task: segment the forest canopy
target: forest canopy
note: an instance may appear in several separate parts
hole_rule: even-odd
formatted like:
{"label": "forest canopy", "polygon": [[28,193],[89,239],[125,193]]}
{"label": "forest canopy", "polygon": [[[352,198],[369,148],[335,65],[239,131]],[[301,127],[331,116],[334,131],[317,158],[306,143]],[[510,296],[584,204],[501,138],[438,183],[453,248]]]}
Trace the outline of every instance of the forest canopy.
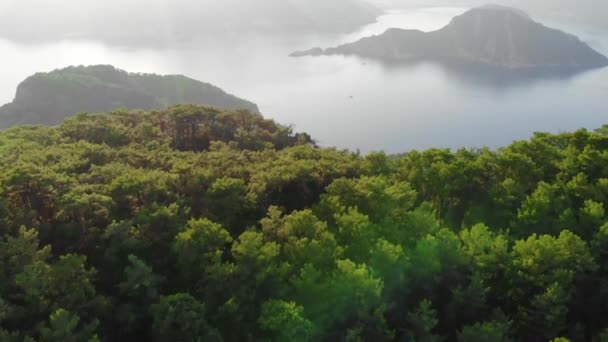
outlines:
{"label": "forest canopy", "polygon": [[0,131],[0,341],[319,341],[403,340],[408,341],[608,341],[608,284],[608,127],[557,134],[540,133],[500,149],[432,149],[396,155],[373,153],[367,155],[316,146],[311,137],[247,111],[224,111],[209,107],[183,105],[156,112],[120,111],[108,114],[80,114],[55,127],[22,126]]}

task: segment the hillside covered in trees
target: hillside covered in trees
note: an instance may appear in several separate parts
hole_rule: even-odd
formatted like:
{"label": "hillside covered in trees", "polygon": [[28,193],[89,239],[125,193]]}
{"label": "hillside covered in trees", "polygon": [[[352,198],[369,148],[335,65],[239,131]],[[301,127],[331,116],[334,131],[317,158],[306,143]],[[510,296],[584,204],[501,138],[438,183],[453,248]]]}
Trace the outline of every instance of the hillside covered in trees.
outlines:
{"label": "hillside covered in trees", "polygon": [[0,131],[0,341],[9,341],[423,341],[608,341],[608,282],[608,127],[558,134],[541,133],[498,150],[478,149],[412,151],[396,157],[378,153],[363,156],[347,151],[317,147],[309,136],[247,111],[223,111],[208,107],[179,106],[158,112],[120,111],[105,115],[81,114],[56,127],[24,126]]}
{"label": "hillside covered in trees", "polygon": [[25,79],[17,88],[16,96],[12,102],[0,107],[0,128],[23,124],[42,124],[53,125],[61,123],[64,119],[81,112],[101,113],[111,111],[118,108],[152,110],[165,109],[169,106],[184,103],[213,106],[225,109],[246,109],[258,113],[257,105],[227,93],[218,87],[180,75],[168,75],[164,76],[153,74],[130,73],[116,68],[110,65],[95,65],[93,66],[73,66],[46,73],[38,73]]}

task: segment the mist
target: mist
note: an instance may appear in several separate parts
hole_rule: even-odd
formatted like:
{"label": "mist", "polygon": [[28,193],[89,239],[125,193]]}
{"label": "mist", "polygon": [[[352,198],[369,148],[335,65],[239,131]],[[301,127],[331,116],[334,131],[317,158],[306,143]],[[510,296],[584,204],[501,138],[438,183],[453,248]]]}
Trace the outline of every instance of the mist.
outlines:
{"label": "mist", "polygon": [[370,0],[375,6],[388,9],[410,7],[434,6],[457,7],[473,7],[491,3],[515,7],[525,11],[537,18],[542,18],[562,22],[566,22],[576,25],[581,25],[590,30],[608,30],[608,20],[605,19],[608,12],[608,2],[596,0],[484,0]]}
{"label": "mist", "polygon": [[226,0],[219,1],[211,0],[94,0],[90,1],[70,0],[55,1],[37,0],[8,1],[0,5],[0,37],[14,41],[35,43],[71,39],[81,39],[96,40],[114,44],[132,46],[177,44],[203,41],[205,37],[221,34],[226,36],[257,32],[268,34],[281,34],[293,32],[349,32],[360,26],[374,21],[381,11],[363,0],[258,0],[254,1]]}
{"label": "mist", "polygon": [[20,43],[36,43],[78,39],[99,41],[110,44],[131,47],[154,47],[170,45],[201,43],[207,38],[220,36],[229,39],[247,34],[281,35],[306,32],[325,33],[344,33],[353,31],[362,25],[371,23],[382,13],[381,9],[389,9],[415,7],[473,7],[491,2],[521,8],[537,18],[580,26],[591,31],[608,31],[608,21],[604,19],[608,10],[608,2],[593,0],[491,0],[291,0],[257,0],[253,1],[233,0],[92,0],[88,1],[72,0],[53,1],[43,0],[5,0],[0,3],[0,38]]}

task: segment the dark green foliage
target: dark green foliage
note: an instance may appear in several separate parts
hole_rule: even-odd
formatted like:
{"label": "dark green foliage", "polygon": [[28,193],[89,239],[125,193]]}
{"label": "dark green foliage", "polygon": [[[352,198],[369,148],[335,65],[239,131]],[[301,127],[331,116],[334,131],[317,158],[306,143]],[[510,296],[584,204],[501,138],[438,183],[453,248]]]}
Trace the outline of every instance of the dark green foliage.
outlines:
{"label": "dark green foliage", "polygon": [[203,304],[199,303],[196,299],[189,295],[180,293],[171,296],[161,297],[159,303],[152,305],[151,310],[153,318],[152,328],[153,332],[153,339],[157,341],[181,341],[186,342],[221,341],[222,339],[214,329],[209,327],[205,317],[205,309]]}
{"label": "dark green foliage", "polygon": [[541,133],[501,149],[413,151],[398,157],[375,154],[364,157],[345,151],[315,147],[310,138],[247,111],[223,111],[208,107],[178,106],[160,112],[122,111],[107,115],[79,115],[56,127],[18,127],[0,132],[0,340],[5,341],[241,341],[246,340],[320,341],[550,341],[565,336],[574,341],[601,340],[606,337],[608,308],[608,140],[602,129],[553,135]]}
{"label": "dark green foliage", "polygon": [[59,309],[50,316],[48,325],[41,328],[41,332],[40,341],[49,342],[57,341],[74,342],[96,342],[101,340],[93,333],[95,331],[97,324],[92,324],[78,331],[77,331],[80,320],[78,316],[74,315],[69,312],[62,309]]}
{"label": "dark green foliage", "polygon": [[488,341],[499,342],[509,342],[508,334],[509,328],[506,324],[499,322],[484,322],[482,323],[477,323],[473,325],[464,327],[463,331],[458,336],[458,342],[484,342]]}
{"label": "dark green foliage", "polygon": [[287,302],[276,300],[272,300],[267,302],[263,305],[261,314],[259,320],[259,324],[263,329],[273,333],[273,339],[280,341],[312,341],[314,334],[313,329],[314,327],[312,323],[303,317],[303,308],[297,305],[293,302]]}

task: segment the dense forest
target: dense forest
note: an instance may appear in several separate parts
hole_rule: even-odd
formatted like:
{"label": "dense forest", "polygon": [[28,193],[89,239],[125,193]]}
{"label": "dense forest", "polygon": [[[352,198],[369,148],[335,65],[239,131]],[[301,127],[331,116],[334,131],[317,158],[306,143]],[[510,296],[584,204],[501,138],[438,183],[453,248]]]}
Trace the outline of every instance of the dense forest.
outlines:
{"label": "dense forest", "polygon": [[457,341],[608,341],[608,127],[557,134],[540,133],[497,150],[477,149],[412,151],[395,157],[376,152],[367,155],[316,146],[311,137],[247,111],[224,111],[208,107],[184,105],[157,112],[125,111],[97,115],[81,114],[56,127],[22,126],[0,131],[0,341]]}

